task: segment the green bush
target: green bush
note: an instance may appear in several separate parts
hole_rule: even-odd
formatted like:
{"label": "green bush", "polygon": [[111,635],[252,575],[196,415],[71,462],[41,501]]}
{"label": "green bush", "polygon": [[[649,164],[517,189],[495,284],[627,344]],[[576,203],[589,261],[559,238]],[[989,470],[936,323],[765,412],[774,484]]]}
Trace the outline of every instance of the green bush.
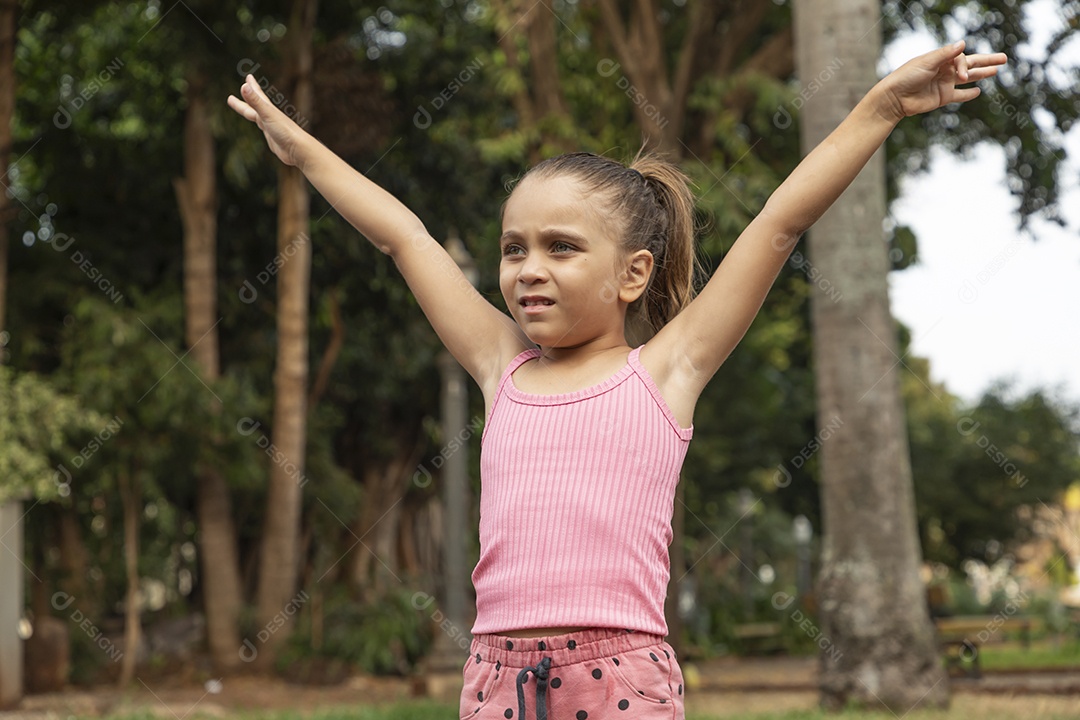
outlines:
{"label": "green bush", "polygon": [[428,651],[433,641],[429,617],[414,607],[411,601],[413,592],[406,589],[393,589],[367,603],[356,602],[348,593],[340,592],[328,597],[323,604],[322,643],[316,648],[312,633],[311,612],[303,613],[294,632],[278,659],[278,669],[286,675],[309,682],[341,680],[350,667],[374,674],[408,675],[415,665]]}

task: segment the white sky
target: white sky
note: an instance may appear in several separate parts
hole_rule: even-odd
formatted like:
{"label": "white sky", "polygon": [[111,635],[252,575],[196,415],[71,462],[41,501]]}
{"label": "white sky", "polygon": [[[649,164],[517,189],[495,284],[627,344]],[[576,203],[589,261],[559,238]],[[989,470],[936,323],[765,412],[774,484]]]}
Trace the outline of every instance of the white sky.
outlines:
{"label": "white sky", "polygon": [[[1070,161],[1062,166],[1060,206],[1068,228],[1036,221],[1034,242],[1017,231],[1016,203],[1005,187],[1003,150],[984,142],[967,163],[945,150],[935,150],[930,173],[904,179],[901,196],[892,207],[893,219],[912,228],[918,237],[919,264],[890,275],[890,298],[894,315],[912,330],[912,353],[930,359],[931,377],[965,400],[974,401],[997,380],[1014,379],[1016,391],[1025,392],[1042,386],[1075,403],[1080,401],[1080,223],[1080,132],[1072,131],[1066,141]],[[1054,2],[1040,2],[1032,16],[1034,32],[1030,49],[1006,50],[1041,56],[1047,33],[1063,22]],[[910,36],[894,42],[885,52],[885,72],[938,45],[930,36]],[[1068,62],[1080,64],[1080,41],[1070,42]]]}

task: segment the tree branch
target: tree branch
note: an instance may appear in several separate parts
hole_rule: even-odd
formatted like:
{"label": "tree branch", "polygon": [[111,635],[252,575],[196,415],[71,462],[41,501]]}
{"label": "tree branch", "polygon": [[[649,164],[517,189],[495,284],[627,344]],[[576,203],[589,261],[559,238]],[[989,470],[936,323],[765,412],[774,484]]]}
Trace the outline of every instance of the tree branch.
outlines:
{"label": "tree branch", "polygon": [[626,33],[626,29],[612,0],[599,0],[599,5],[603,22],[612,40],[615,51],[623,65],[627,66],[628,75],[636,71],[636,64],[634,55],[631,51]]}
{"label": "tree branch", "polygon": [[692,5],[690,10],[689,29],[683,39],[683,44],[679,52],[672,92],[672,102],[675,113],[671,123],[681,130],[686,111],[686,105],[690,89],[695,79],[694,72],[698,52],[702,42],[715,23],[715,3],[711,0],[700,0]]}
{"label": "tree branch", "polygon": [[756,72],[781,80],[785,79],[791,76],[795,69],[795,65],[792,28],[789,26],[769,37],[758,50],[739,66],[737,73]]}
{"label": "tree branch", "polygon": [[316,404],[324,394],[329,381],[330,375],[344,345],[345,333],[345,326],[342,318],[338,296],[337,288],[332,288],[327,295],[331,313],[331,336],[322,357],[316,377],[309,394],[307,406],[308,416],[310,417]]}

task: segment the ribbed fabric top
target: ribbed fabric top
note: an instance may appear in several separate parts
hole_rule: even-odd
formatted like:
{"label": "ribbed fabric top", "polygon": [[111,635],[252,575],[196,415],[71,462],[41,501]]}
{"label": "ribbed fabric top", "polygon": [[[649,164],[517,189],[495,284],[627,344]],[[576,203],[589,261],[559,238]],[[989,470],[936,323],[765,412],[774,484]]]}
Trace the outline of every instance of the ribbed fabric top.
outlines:
{"label": "ribbed fabric top", "polygon": [[477,617],[471,633],[485,634],[539,627],[614,627],[667,635],[664,604],[670,571],[668,548],[672,540],[671,522],[676,484],[694,428],[681,428],[651,377],[639,361],[640,346],[631,351],[626,365],[610,378],[592,387],[556,395],[527,394],[515,387],[511,374],[523,363],[541,355],[540,349],[528,349],[517,356],[503,372],[481,439],[480,557],[472,576],[476,592]]}

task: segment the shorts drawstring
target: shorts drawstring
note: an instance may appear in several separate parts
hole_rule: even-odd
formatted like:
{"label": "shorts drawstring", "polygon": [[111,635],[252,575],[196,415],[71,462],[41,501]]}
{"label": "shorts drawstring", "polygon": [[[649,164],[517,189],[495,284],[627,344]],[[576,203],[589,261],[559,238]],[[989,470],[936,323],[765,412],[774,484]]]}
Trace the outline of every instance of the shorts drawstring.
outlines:
{"label": "shorts drawstring", "polygon": [[525,667],[518,674],[516,684],[520,720],[526,720],[525,709],[524,685],[527,681],[528,672],[532,671],[536,679],[536,720],[547,720],[546,699],[547,682],[551,663],[551,657],[545,657],[534,667]]}

